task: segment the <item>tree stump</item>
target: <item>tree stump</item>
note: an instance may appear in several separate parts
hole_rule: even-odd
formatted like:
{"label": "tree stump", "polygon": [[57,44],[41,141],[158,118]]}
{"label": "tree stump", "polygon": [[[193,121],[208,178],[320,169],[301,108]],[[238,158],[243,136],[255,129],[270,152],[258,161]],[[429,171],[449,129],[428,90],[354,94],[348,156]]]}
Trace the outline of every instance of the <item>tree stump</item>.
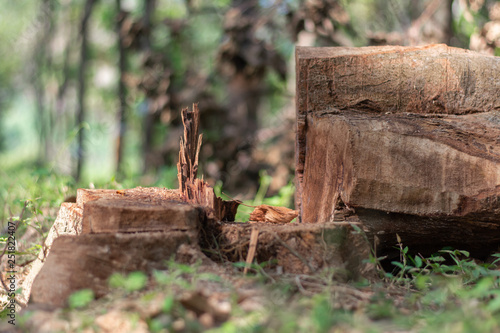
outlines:
{"label": "tree stump", "polygon": [[198,245],[198,235],[203,214],[202,208],[183,202],[178,191],[161,188],[138,188],[124,190],[78,189],[76,203],[64,203],[46,241],[45,245],[23,285],[23,295],[22,304],[26,304],[31,294],[33,302],[59,307],[64,306],[68,296],[78,289],[91,288],[98,297],[104,295],[108,289],[107,278],[114,272],[130,272],[136,270],[150,271],[164,267],[169,258],[176,256],[179,248],[183,245],[188,246],[202,255]]}
{"label": "tree stump", "polygon": [[368,230],[372,241],[376,235],[380,242],[378,250],[390,251],[396,242],[396,233],[412,249],[428,253],[448,245],[473,251],[475,255],[486,255],[500,244],[500,59],[442,45],[421,47],[296,48],[297,81],[296,202],[300,212],[299,221],[310,223],[323,223],[339,219],[335,215],[343,216],[341,220],[361,222]]}
{"label": "tree stump", "polygon": [[108,279],[114,272],[127,273],[140,270],[148,272],[154,269],[162,269],[166,267],[166,262],[175,257],[181,245],[193,243],[185,232],[176,231],[166,234],[159,232],[131,233],[112,233],[88,234],[77,236],[64,235],[54,241],[51,252],[33,284],[32,302],[58,307],[66,305],[68,296],[75,291],[86,288],[92,289],[97,298],[103,296],[109,291]]}

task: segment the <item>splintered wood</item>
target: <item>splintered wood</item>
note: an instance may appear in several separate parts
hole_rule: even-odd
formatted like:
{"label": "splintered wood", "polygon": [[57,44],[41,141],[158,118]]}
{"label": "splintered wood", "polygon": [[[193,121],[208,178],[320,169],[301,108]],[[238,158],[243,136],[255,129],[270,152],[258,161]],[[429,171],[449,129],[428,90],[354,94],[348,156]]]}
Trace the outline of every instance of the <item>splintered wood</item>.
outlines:
{"label": "splintered wood", "polygon": [[180,142],[179,161],[177,165],[178,171],[179,188],[182,193],[190,194],[186,183],[197,178],[198,162],[200,149],[202,142],[202,134],[199,134],[199,109],[197,104],[193,104],[193,110],[189,111],[187,107],[181,110],[181,115],[184,128],[183,137],[181,137]]}
{"label": "splintered wood", "polygon": [[244,269],[243,274],[247,274],[248,270],[250,267],[254,259],[256,251],[258,239],[259,232],[258,228],[254,227],[253,226],[251,233],[250,239],[249,248],[246,260],[246,264]]}
{"label": "splintered wood", "polygon": [[202,136],[199,132],[199,109],[197,104],[193,104],[193,110],[189,111],[187,107],[181,111],[182,120],[184,127],[184,132],[180,142],[179,161],[177,165],[178,172],[179,190],[185,202],[205,207],[208,218],[220,221],[234,221],[234,219],[239,203],[235,201],[225,201],[215,195],[214,190],[202,179],[197,179],[198,161],[202,140]]}

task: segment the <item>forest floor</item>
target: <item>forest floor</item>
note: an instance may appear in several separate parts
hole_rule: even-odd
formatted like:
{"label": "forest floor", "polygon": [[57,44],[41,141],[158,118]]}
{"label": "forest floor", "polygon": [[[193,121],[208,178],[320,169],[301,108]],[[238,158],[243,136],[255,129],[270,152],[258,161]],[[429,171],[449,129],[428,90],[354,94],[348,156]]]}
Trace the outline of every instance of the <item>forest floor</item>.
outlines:
{"label": "forest floor", "polygon": [[[407,248],[400,244],[401,260],[377,269],[381,278],[374,281],[365,280],[344,282],[336,278],[338,271],[326,269],[312,275],[283,273],[265,262],[253,264],[247,274],[243,274],[244,262],[214,262],[198,253],[192,254],[191,264],[169,261],[166,269],[147,275],[141,272],[133,272],[127,275],[113,274],[109,281],[111,293],[97,300],[89,290],[81,290],[70,296],[65,308],[55,310],[32,305],[25,310],[16,313],[16,326],[9,324],[8,308],[1,312],[0,332],[253,332],[500,332],[500,271],[495,263],[498,254],[488,263],[470,258],[467,252],[453,249],[444,250],[428,258],[409,256]],[[36,172],[20,169],[2,178],[2,208],[2,221],[17,220],[19,224],[16,234],[18,238],[17,263],[26,267],[37,254],[44,236],[55,219],[60,203],[73,193],[78,186],[68,179],[49,172]],[[100,188],[125,186],[115,183],[95,185]],[[5,264],[3,256],[2,278],[6,277]],[[7,233],[1,239],[6,242]]]}

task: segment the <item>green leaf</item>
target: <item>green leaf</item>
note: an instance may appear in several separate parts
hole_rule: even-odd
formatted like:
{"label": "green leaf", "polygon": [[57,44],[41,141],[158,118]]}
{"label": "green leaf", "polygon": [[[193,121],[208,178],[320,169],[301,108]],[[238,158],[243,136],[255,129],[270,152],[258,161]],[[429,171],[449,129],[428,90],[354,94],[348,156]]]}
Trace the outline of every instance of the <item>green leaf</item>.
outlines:
{"label": "green leaf", "polygon": [[405,266],[401,263],[397,261],[394,261],[390,263],[394,264],[393,265],[398,267],[403,270],[405,269]]}
{"label": "green leaf", "polygon": [[444,262],[446,259],[444,257],[440,256],[433,256],[435,257],[431,257],[427,259],[428,261],[437,262]]}
{"label": "green leaf", "polygon": [[126,290],[130,292],[137,291],[142,289],[146,286],[148,279],[147,275],[144,272],[138,271],[129,274],[126,279],[125,282],[124,286]]}
{"label": "green leaf", "polygon": [[69,296],[68,301],[69,307],[73,309],[86,307],[88,305],[94,300],[95,296],[93,290],[89,289],[83,289],[73,293]]}
{"label": "green leaf", "polygon": [[496,312],[500,310],[500,297],[496,296],[498,297],[493,298],[487,305],[486,307],[489,311],[494,312]]}
{"label": "green leaf", "polygon": [[162,271],[154,270],[152,274],[155,280],[158,284],[167,284],[171,280],[168,274],[165,273],[167,272]]}
{"label": "green leaf", "polygon": [[462,250],[457,251],[463,255],[468,258],[470,255],[470,253],[468,251]]}
{"label": "green leaf", "polygon": [[170,295],[165,298],[165,299],[162,306],[162,311],[165,313],[170,313],[174,305],[174,301],[175,301],[173,296],[171,295]]}
{"label": "green leaf", "polygon": [[125,276],[119,273],[113,273],[110,277],[108,281],[109,286],[113,288],[123,288],[125,285]]}
{"label": "green leaf", "polygon": [[414,259],[415,265],[418,269],[419,268],[421,267],[423,263],[421,258],[418,256],[417,255]]}

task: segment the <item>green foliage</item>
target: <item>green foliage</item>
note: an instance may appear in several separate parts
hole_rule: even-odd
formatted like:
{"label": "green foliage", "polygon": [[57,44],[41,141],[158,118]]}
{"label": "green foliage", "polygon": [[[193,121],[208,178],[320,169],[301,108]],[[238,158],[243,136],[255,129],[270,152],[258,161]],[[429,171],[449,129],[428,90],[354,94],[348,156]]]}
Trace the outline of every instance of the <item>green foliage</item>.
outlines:
{"label": "green foliage", "polygon": [[156,283],[162,286],[177,285],[182,288],[188,290],[194,289],[199,281],[214,281],[218,282],[221,281],[220,277],[214,274],[197,272],[201,263],[197,263],[193,265],[188,265],[175,262],[173,259],[168,262],[168,269],[164,271],[154,270],[153,273],[153,277]]}
{"label": "green foliage", "polygon": [[400,261],[394,261],[391,263],[395,266],[396,270],[390,273],[385,271],[385,277],[395,283],[409,286],[414,283],[422,288],[425,284],[429,275],[435,275],[455,278],[459,277],[462,284],[466,286],[476,283],[481,279],[487,277],[500,277],[500,271],[493,269],[500,258],[499,254],[494,255],[497,259],[491,264],[484,264],[478,263],[470,257],[469,251],[454,249],[456,250],[442,249],[438,253],[427,258],[420,256],[412,256],[408,254],[408,247],[404,247],[398,235],[398,247],[400,251]]}
{"label": "green foliage", "polygon": [[109,279],[109,283],[110,287],[123,289],[128,292],[138,291],[146,287],[148,280],[147,275],[143,272],[139,271],[135,271],[130,273],[131,274],[126,275],[119,273],[113,273]]}
{"label": "green foliage", "polygon": [[29,225],[39,229],[41,226],[37,216],[44,215],[44,227],[53,221],[54,217],[46,213],[49,210],[57,209],[65,197],[76,194],[76,185],[71,177],[58,174],[50,169],[42,167],[37,167],[33,165],[15,165],[2,168],[0,167],[0,225],[4,227],[8,218],[19,216],[24,208],[23,222],[18,226],[19,236]]}
{"label": "green foliage", "polygon": [[82,289],[71,294],[68,298],[68,303],[70,308],[73,309],[86,307],[94,300],[95,296],[93,290],[89,289]]}

